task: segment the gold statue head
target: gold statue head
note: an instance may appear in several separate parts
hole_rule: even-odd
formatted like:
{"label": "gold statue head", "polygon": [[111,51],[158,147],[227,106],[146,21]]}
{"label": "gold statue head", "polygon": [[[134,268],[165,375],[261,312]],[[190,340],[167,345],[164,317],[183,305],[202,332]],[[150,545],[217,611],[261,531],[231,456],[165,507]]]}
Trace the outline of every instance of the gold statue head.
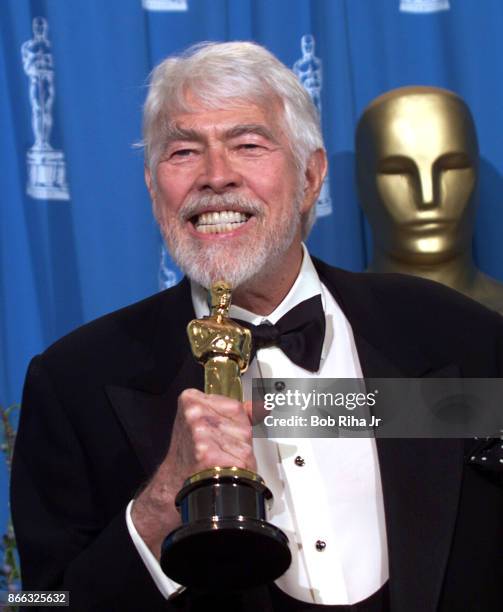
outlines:
{"label": "gold statue head", "polygon": [[378,97],[366,108],[357,126],[356,145],[357,181],[360,201],[372,228],[375,247],[390,257],[412,264],[434,264],[452,258],[471,246],[475,212],[475,190],[478,160],[478,145],[474,123],[468,107],[460,97],[445,89],[416,86],[396,89]]}
{"label": "gold statue head", "polygon": [[226,282],[221,280],[213,283],[210,290],[211,312],[214,315],[219,314],[228,318],[229,309],[231,304],[231,297],[232,287]]}

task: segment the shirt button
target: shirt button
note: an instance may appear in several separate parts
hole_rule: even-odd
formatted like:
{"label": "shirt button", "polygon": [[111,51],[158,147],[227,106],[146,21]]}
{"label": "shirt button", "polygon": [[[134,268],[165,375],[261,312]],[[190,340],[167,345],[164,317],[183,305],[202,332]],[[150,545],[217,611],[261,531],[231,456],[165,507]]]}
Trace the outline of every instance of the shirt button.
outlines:
{"label": "shirt button", "polygon": [[301,456],[297,456],[294,461],[295,464],[300,467],[305,465],[305,461]]}
{"label": "shirt button", "polygon": [[321,540],[317,540],[315,544],[315,547],[317,551],[322,552],[326,547],[326,542]]}
{"label": "shirt button", "polygon": [[278,391],[282,391],[284,390],[286,385],[285,384],[283,381],[276,381],[274,385],[276,390]]}

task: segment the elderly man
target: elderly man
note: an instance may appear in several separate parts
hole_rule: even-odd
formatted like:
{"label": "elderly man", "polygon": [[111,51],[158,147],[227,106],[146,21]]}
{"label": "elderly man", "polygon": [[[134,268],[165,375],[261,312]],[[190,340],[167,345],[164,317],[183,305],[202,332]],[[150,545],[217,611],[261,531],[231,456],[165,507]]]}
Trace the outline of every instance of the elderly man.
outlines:
{"label": "elderly man", "polygon": [[[12,503],[25,589],[70,589],[72,610],[305,610],[318,609],[410,612],[499,609],[502,601],[501,550],[503,495],[493,471],[477,468],[477,455],[459,440],[284,440],[252,441],[249,404],[202,393],[202,369],[191,356],[185,330],[189,320],[208,314],[206,287],[222,277],[235,287],[231,316],[255,324],[277,322],[299,303],[309,319],[322,319],[319,337],[304,338],[310,355],[292,358],[273,345],[259,349],[243,382],[246,388],[252,377],[334,377],[501,376],[502,325],[499,316],[439,285],[409,277],[347,273],[311,259],[302,242],[313,222],[313,209],[327,168],[316,110],[294,74],[263,48],[248,42],[200,45],[180,57],[167,59],[154,70],[145,109],[146,179],[154,210],[173,258],[189,277],[174,288],[91,323],[63,339],[33,360],[28,373],[13,469]],[[269,519],[289,535],[293,566],[275,583],[241,591],[197,592],[174,583],[159,570],[160,547],[166,535],[181,523],[173,499],[187,476],[213,465],[233,465],[259,471],[273,489],[277,500]]]}

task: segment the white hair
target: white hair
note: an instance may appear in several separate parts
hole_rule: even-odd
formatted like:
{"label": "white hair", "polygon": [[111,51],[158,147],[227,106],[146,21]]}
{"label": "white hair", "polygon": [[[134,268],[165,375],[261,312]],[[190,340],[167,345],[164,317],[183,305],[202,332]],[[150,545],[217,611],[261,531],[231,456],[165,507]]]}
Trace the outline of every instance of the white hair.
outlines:
{"label": "white hair", "polygon": [[[308,159],[315,150],[324,148],[318,112],[310,97],[293,72],[262,46],[249,42],[204,43],[192,46],[180,56],[168,57],[151,72],[149,90],[144,108],[143,131],[146,164],[149,168],[154,181],[157,165],[164,149],[173,118],[176,114],[193,110],[186,95],[209,108],[220,108],[231,100],[270,106],[274,98],[281,103],[283,110],[282,117],[278,118],[286,135],[300,176],[304,176]],[[303,220],[303,237],[307,237],[315,219],[315,205]]]}

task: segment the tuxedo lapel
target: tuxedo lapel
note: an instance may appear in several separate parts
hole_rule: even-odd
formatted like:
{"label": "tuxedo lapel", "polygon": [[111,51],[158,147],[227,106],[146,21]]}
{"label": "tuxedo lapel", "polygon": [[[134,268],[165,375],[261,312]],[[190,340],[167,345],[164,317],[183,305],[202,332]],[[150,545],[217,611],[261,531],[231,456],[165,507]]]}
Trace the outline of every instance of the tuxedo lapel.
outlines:
{"label": "tuxedo lapel", "polygon": [[[376,438],[385,510],[390,576],[390,599],[392,612],[420,612],[437,609],[455,526],[461,483],[463,444],[459,439],[420,439]],[[403,376],[398,366],[356,333],[355,339],[365,378],[394,378]],[[427,376],[436,377],[459,377],[459,369],[454,367],[428,371]]]}
{"label": "tuxedo lapel", "polygon": [[186,388],[197,388],[202,389],[203,373],[202,367],[196,363],[192,356],[188,355],[178,373],[174,378],[166,391],[160,394],[150,393],[136,389],[113,386],[107,386],[106,391],[110,401],[125,432],[147,476],[152,475],[167,453],[174,420],[176,415],[178,395]]}
{"label": "tuxedo lapel", "polygon": [[175,412],[170,405],[164,395],[156,395],[129,388],[113,386],[106,386],[106,392],[119,420],[134,451],[144,470],[146,479],[152,475],[166,453],[169,442],[169,436],[174,420]]}
{"label": "tuxedo lapel", "polygon": [[[462,441],[453,439],[390,439],[376,438],[384,501],[389,559],[391,611],[421,612],[437,609],[455,525],[460,493],[463,455]],[[459,370],[456,365],[444,364],[442,368],[435,367],[417,350],[413,330],[403,337],[386,318],[386,304],[376,302],[367,284],[348,273],[332,269],[316,262],[321,279],[331,292],[351,324],[363,373],[366,378],[433,377],[459,377]]]}
{"label": "tuxedo lapel", "polygon": [[390,573],[390,597],[393,611],[421,612],[437,608],[455,526],[461,482],[462,452],[462,440],[421,439],[377,439],[377,444],[385,509]]}
{"label": "tuxedo lapel", "polygon": [[132,370],[127,386],[107,385],[106,392],[124,431],[147,476],[153,473],[167,452],[172,428],[176,413],[178,396],[186,388],[198,388],[202,390],[204,377],[203,369],[194,359],[191,353],[186,333],[187,323],[194,318],[189,282],[185,280],[174,288],[159,295],[159,299],[163,301],[155,326],[155,331],[151,337],[144,339],[141,354],[138,358],[138,366]]}

